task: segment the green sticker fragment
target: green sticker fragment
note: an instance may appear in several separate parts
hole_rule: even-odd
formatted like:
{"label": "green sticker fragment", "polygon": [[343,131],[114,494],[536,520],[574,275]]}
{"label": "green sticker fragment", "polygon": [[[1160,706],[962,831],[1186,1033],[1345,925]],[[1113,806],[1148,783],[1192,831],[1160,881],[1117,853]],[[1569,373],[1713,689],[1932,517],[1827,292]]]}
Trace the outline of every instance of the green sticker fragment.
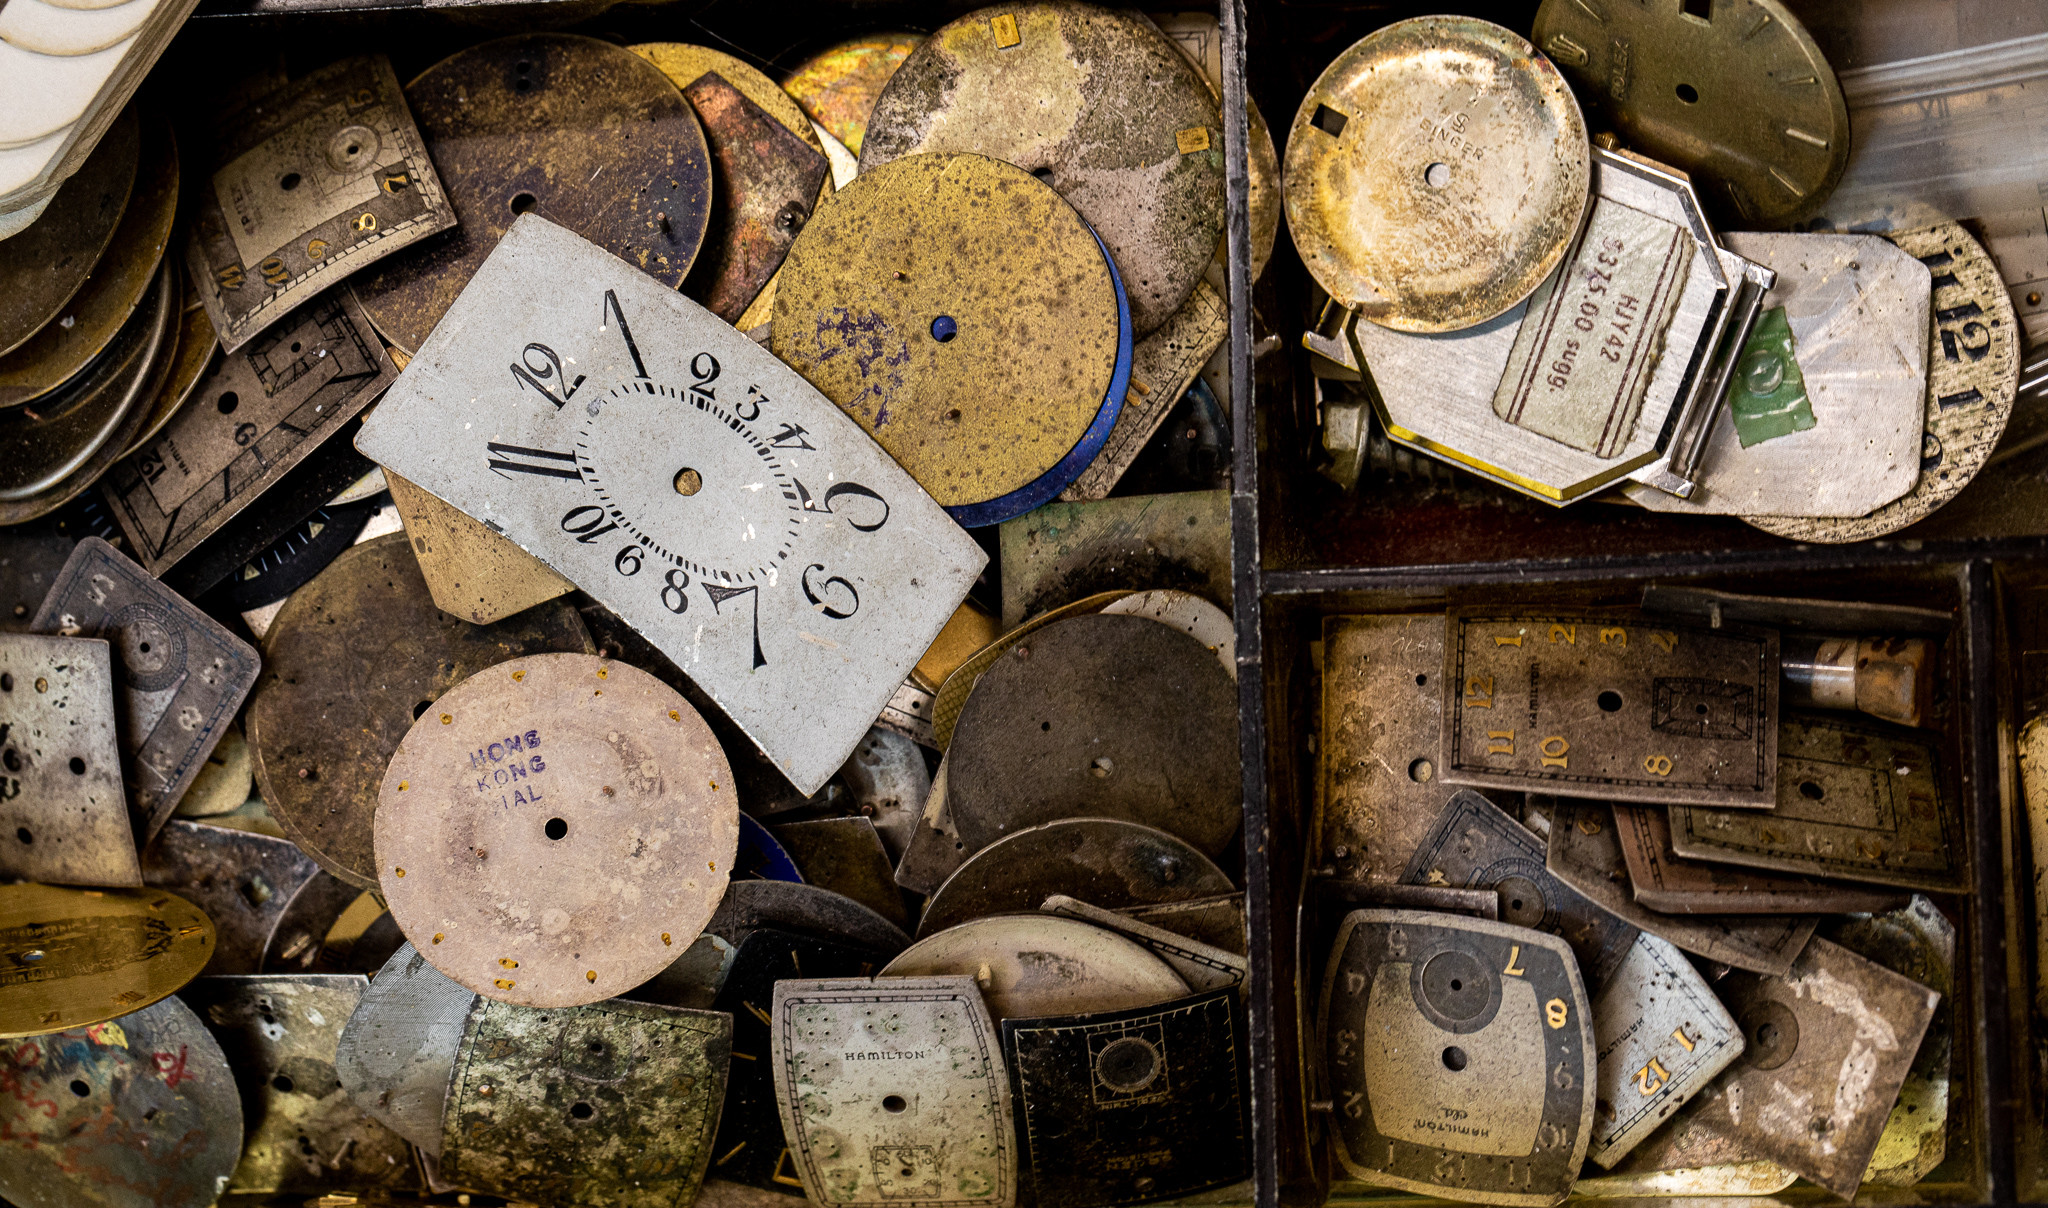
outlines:
{"label": "green sticker fragment", "polygon": [[1795,341],[1783,307],[1774,307],[1761,314],[1744,348],[1726,395],[1740,443],[1745,448],[1767,440],[1815,427],[1817,422],[1806,392],[1804,379],[1796,359]]}

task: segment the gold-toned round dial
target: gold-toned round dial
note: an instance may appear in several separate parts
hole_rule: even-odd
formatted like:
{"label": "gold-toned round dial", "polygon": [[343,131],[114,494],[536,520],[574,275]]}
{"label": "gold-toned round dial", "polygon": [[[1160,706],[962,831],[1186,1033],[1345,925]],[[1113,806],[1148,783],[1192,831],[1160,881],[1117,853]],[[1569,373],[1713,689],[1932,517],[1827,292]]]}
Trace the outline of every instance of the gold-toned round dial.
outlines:
{"label": "gold-toned round dial", "polygon": [[1545,0],[1536,16],[1532,38],[1631,148],[1692,173],[1701,194],[1726,229],[1778,229],[1816,211],[1840,179],[1850,152],[1850,126],[1842,90],[1829,64],[1809,33],[1779,0],[1708,0],[1704,4],[1623,0]]}
{"label": "gold-toned round dial", "polygon": [[1086,436],[1099,448],[1108,428],[1096,429],[1117,371],[1123,332],[1114,280],[1101,245],[1072,205],[1021,167],[977,154],[917,154],[868,167],[813,217],[783,263],[775,305],[771,350],[853,418],[943,506],[958,509],[1009,498],[1064,466],[1079,474],[1073,455]]}
{"label": "gold-toned round dial", "polygon": [[1557,71],[1521,37],[1501,27],[1467,17],[1433,16],[1400,21],[1365,37],[1338,56],[1311,87],[1292,123],[1284,158],[1283,190],[1289,230],[1309,272],[1331,297],[1375,323],[1399,331],[1426,333],[1460,330],[1496,317],[1529,296],[1562,260],[1588,210],[1591,148],[1579,106]]}
{"label": "gold-toned round dial", "polygon": [[176,992],[200,973],[215,951],[215,928],[205,914],[185,899],[157,889],[79,889],[22,882],[0,888],[0,1037],[34,1036],[87,1026],[138,1011]]}

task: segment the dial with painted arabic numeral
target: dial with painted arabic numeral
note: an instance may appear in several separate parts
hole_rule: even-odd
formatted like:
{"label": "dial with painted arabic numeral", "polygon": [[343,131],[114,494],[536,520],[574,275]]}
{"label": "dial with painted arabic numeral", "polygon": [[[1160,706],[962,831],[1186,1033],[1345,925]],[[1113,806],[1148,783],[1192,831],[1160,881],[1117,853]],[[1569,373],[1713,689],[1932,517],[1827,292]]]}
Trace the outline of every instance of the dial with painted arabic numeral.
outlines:
{"label": "dial with painted arabic numeral", "polygon": [[803,791],[813,791],[846,757],[965,593],[986,556],[864,431],[795,372],[709,313],[568,231],[531,215],[516,224],[412,363],[357,442],[371,457],[498,531],[610,607],[695,678]]}

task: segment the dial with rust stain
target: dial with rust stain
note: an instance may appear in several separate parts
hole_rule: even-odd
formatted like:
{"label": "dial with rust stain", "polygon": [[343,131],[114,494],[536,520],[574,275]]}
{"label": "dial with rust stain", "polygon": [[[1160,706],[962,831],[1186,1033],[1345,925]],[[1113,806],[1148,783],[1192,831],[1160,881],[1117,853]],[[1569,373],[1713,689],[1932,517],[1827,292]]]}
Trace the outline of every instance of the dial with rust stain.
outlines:
{"label": "dial with rust stain", "polygon": [[1143,16],[1069,1],[998,6],[970,13],[938,29],[898,66],[869,115],[859,155],[862,173],[919,152],[962,152],[993,156],[1040,177],[1070,201],[1103,240],[1130,293],[1133,327],[1140,338],[1157,329],[1186,301],[1218,246],[1225,210],[1222,123],[1218,102],[1191,62]]}
{"label": "dial with rust stain", "polygon": [[479,672],[436,701],[405,736],[384,775],[374,827],[379,880],[395,920],[422,955],[451,978],[482,995],[525,1006],[562,1007],[593,1003],[634,988],[660,972],[690,945],[711,917],[726,887],[738,846],[739,805],[728,762],[708,726],[680,694],[637,668],[588,655],[550,654],[515,659]]}
{"label": "dial with rust stain", "polygon": [[573,229],[671,288],[683,282],[706,236],[712,200],[710,155],[703,131],[688,104],[660,68],[632,52],[597,39],[550,32],[505,37],[457,52],[410,82],[404,92],[462,226],[439,240],[406,250],[352,279],[356,294],[379,332],[407,353],[415,352],[518,215],[532,211]]}
{"label": "dial with rust stain", "polygon": [[778,282],[771,350],[853,419],[963,525],[992,524],[1044,503],[1080,474],[1109,437],[1130,371],[1131,328],[1121,312],[1118,282],[1087,222],[1055,191],[1018,166],[975,154],[921,154],[868,167],[812,219],[792,247]]}

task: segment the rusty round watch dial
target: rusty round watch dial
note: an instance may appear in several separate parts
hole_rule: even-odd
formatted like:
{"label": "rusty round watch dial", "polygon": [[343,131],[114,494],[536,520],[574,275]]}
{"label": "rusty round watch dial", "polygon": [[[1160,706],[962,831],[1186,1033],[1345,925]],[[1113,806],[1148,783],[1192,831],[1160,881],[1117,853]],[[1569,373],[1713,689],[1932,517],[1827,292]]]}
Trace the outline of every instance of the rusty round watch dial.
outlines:
{"label": "rusty round watch dial", "polygon": [[489,626],[476,626],[436,609],[403,533],[393,533],[350,548],[284,604],[265,639],[264,672],[244,717],[260,792],[285,834],[335,876],[364,890],[378,885],[372,833],[380,776],[410,727],[443,693],[484,668],[530,653],[593,650],[579,615],[567,601],[553,600]]}
{"label": "rusty round watch dial", "polygon": [[565,1007],[601,1001],[648,981],[686,949],[713,915],[730,877],[739,838],[738,798],[727,761],[709,727],[679,693],[644,671],[591,655],[551,654],[516,659],[480,672],[434,703],[405,737],[384,775],[374,826],[380,883],[395,919],[421,954],[450,977],[482,995],[526,1006]]}
{"label": "rusty round watch dial", "polygon": [[8,1044],[0,1054],[0,1075],[12,1092],[0,1109],[0,1195],[23,1205],[152,1205],[156,1208],[206,1208],[216,1202],[240,1158],[244,1118],[234,1076],[221,1047],[193,1010],[175,997],[129,1013],[113,1023],[76,1027],[34,1042]]}
{"label": "rusty round watch dial", "polygon": [[1122,819],[1160,828],[1211,854],[1221,851],[1238,829],[1242,812],[1235,685],[1209,649],[1195,638],[1142,616],[1091,614],[1060,620],[1013,647],[980,677],[961,712],[948,753],[949,801],[960,839],[970,853],[1029,826],[1076,816]]}
{"label": "rusty round watch dial", "polygon": [[1135,823],[1105,818],[1074,818],[1027,828],[983,848],[952,874],[928,900],[918,929],[921,937],[980,916],[1034,911],[1050,895],[1063,894],[1106,909],[1163,903],[1230,893],[1235,887],[1210,858],[1167,832]]}
{"label": "rusty round watch dial", "polygon": [[1561,262],[1587,211],[1591,176],[1589,139],[1579,106],[1556,69],[1523,38],[1497,25],[1467,17],[1431,16],[1401,21],[1370,34],[1337,57],[1311,87],[1293,121],[1284,157],[1283,190],[1289,229],[1310,273],[1332,298],[1381,326],[1417,334],[1457,331],[1496,317],[1528,297]]}
{"label": "rusty round watch dial", "polygon": [[712,201],[710,157],[704,134],[692,110],[662,70],[629,50],[592,38],[542,32],[502,38],[465,49],[439,62],[407,85],[405,96],[461,224],[456,230],[391,257],[350,280],[377,331],[408,354],[415,352],[518,215],[531,211],[569,228],[667,285],[680,286],[705,238]]}
{"label": "rusty round watch dial", "polygon": [[869,116],[859,156],[862,172],[919,152],[969,152],[1004,160],[1047,180],[1094,227],[1121,272],[1137,337],[1149,335],[1186,301],[1218,246],[1225,211],[1222,124],[1217,100],[1189,60],[1145,17],[1079,3],[1026,3],[979,10],[938,29],[897,67]]}
{"label": "rusty round watch dial", "polygon": [[774,304],[771,351],[837,404],[963,525],[995,523],[1043,502],[1079,474],[1106,438],[1123,395],[1113,389],[1119,367],[1129,372],[1114,278],[1099,243],[1074,207],[1022,168],[977,154],[927,154],[869,166],[806,224],[781,267]]}

